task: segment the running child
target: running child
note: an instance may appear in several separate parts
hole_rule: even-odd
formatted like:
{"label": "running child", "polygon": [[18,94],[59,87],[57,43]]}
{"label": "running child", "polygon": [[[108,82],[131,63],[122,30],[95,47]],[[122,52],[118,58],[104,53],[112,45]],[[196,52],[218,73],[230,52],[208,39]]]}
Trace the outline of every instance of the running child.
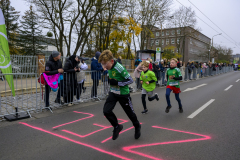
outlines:
{"label": "running child", "polygon": [[99,63],[101,63],[103,67],[107,69],[108,70],[110,87],[110,91],[107,99],[104,105],[103,112],[105,116],[114,128],[113,133],[112,139],[115,140],[118,138],[120,132],[123,128],[123,125],[119,124],[117,118],[113,112],[113,109],[118,101],[129,118],[132,122],[134,127],[135,127],[135,136],[134,134],[135,139],[138,139],[141,135],[141,126],[133,109],[128,85],[134,82],[132,78],[125,68],[119,63],[114,60],[112,52],[109,50],[104,50],[101,54],[99,58]]}
{"label": "running child", "polygon": [[158,102],[159,98],[157,93],[156,92],[154,96],[153,93],[153,92],[156,87],[156,83],[157,79],[154,72],[149,70],[149,63],[145,61],[143,61],[141,65],[143,70],[141,73],[140,77],[140,81],[142,85],[142,102],[144,110],[140,113],[145,114],[149,111],[148,110],[146,106],[146,94],[148,94],[148,99],[149,101],[153,101],[155,98]]}
{"label": "running child", "polygon": [[175,95],[175,97],[178,102],[179,106],[179,112],[182,113],[183,111],[183,110],[180,98],[179,97],[179,93],[181,93],[180,88],[180,82],[178,81],[182,80],[182,76],[181,72],[179,68],[177,68],[177,62],[178,62],[176,58],[172,58],[170,62],[170,68],[168,68],[166,72],[167,80],[166,95],[167,105],[165,112],[168,113],[171,107],[172,107],[170,101],[170,94],[172,90]]}

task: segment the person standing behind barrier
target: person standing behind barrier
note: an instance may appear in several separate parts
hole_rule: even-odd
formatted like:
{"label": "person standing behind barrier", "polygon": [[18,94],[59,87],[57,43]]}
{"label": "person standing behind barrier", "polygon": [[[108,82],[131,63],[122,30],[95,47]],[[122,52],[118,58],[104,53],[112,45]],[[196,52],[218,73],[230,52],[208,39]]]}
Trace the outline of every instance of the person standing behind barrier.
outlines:
{"label": "person standing behind barrier", "polygon": [[149,66],[149,70],[152,71],[153,67],[152,63],[152,59],[149,58],[149,62],[150,62]]}
{"label": "person standing behind barrier", "polygon": [[99,57],[101,53],[97,51],[95,54],[95,58],[94,56],[91,60],[92,61],[91,64],[91,79],[93,80],[93,84],[91,94],[91,98],[95,98],[99,97],[97,95],[97,90],[99,83],[100,78],[101,80],[101,73],[103,70],[101,63],[98,62]]}
{"label": "person standing behind barrier", "polygon": [[139,64],[142,62],[141,58],[140,60],[138,56],[135,61],[135,69],[138,65],[139,67]]}
{"label": "person standing behind barrier", "polygon": [[109,89],[109,78],[107,69],[103,67],[104,72],[103,73],[102,78],[104,93],[106,95],[108,95]]}
{"label": "person standing behind barrier", "polygon": [[136,68],[134,71],[134,77],[135,75],[137,89],[139,90],[143,87],[142,86],[140,82],[140,75],[143,70],[143,68],[141,64],[143,63],[141,62]]}
{"label": "person standing behind barrier", "polygon": [[153,101],[155,98],[158,102],[159,98],[157,93],[156,92],[153,96],[153,92],[156,87],[156,83],[157,79],[154,72],[153,72],[148,69],[150,64],[145,61],[143,61],[141,65],[143,66],[143,71],[141,73],[140,77],[140,81],[143,87],[142,92],[142,102],[144,110],[140,113],[145,114],[149,111],[148,110],[146,106],[146,94],[148,94],[148,99],[149,101]]}
{"label": "person standing behind barrier", "polygon": [[177,58],[178,62],[177,63],[177,68],[180,68],[181,67],[180,60],[181,59]]}
{"label": "person standing behind barrier", "polygon": [[166,86],[165,77],[165,67],[164,62],[162,59],[160,63],[159,62],[159,67],[162,80],[162,86]]}
{"label": "person standing behind barrier", "polygon": [[206,72],[207,67],[208,68],[206,64],[207,63],[203,63],[202,68],[202,72],[204,76],[206,76],[205,74]]}
{"label": "person standing behind barrier", "polygon": [[[60,59],[61,57],[61,53],[57,51],[53,51],[51,55],[50,54],[49,59],[46,63],[45,68],[45,74],[48,75],[54,75],[60,73],[62,74],[64,71],[62,68],[62,63]],[[49,107],[49,99],[50,87],[47,85],[45,85],[45,106],[48,107]],[[63,104],[63,103],[60,98],[61,97],[61,93],[60,92],[62,89],[62,81],[60,81],[60,83],[56,99],[55,98],[55,103]]]}
{"label": "person standing behind barrier", "polygon": [[115,140],[118,138],[120,132],[123,128],[123,125],[119,124],[116,116],[113,112],[113,110],[117,102],[119,102],[125,112],[130,120],[132,121],[133,125],[135,128],[135,136],[134,134],[135,139],[138,139],[141,135],[141,126],[138,120],[133,108],[131,99],[128,85],[134,82],[131,76],[127,71],[122,65],[115,61],[114,61],[112,53],[110,50],[104,50],[101,55],[100,54],[99,60],[105,69],[106,68],[108,71],[110,80],[110,90],[109,95],[104,105],[103,111],[104,115],[108,120],[114,128],[113,133],[112,139]]}
{"label": "person standing behind barrier", "polygon": [[71,55],[66,61],[64,67],[64,71],[67,73],[64,73],[64,99],[65,103],[69,103],[69,106],[73,105],[72,104],[74,95],[76,95],[77,91],[77,86],[76,72],[79,72],[80,70],[80,68],[78,66],[79,63],[78,58],[76,55]]}
{"label": "person standing behind barrier", "polygon": [[88,68],[88,65],[83,61],[81,57],[78,57],[79,65],[78,63],[78,68],[80,68],[80,72],[77,72],[77,81],[78,85],[77,90],[77,97],[76,97],[78,102],[83,102],[80,97],[83,89],[84,87],[84,82],[86,77],[85,76],[85,70],[89,69]]}
{"label": "person standing behind barrier", "polygon": [[191,74],[193,70],[193,63],[191,63],[190,60],[187,64],[188,71],[189,75],[189,80],[193,80],[191,78]]}
{"label": "person standing behind barrier", "polygon": [[122,60],[121,62],[122,57],[120,55],[116,61],[121,64],[122,64]]}
{"label": "person standing behind barrier", "polygon": [[159,74],[158,73],[160,70],[159,66],[157,61],[156,60],[154,64],[153,62],[153,70],[152,71],[154,72],[157,79],[156,84],[159,85],[158,82],[159,78]]}
{"label": "person standing behind barrier", "polygon": [[179,97],[179,93],[181,93],[180,88],[180,82],[178,81],[182,80],[182,76],[181,72],[179,68],[177,68],[177,60],[176,58],[172,58],[170,62],[170,68],[167,69],[166,73],[167,79],[166,96],[167,105],[165,112],[168,113],[171,107],[172,107],[170,101],[170,94],[172,90],[174,94],[175,92],[175,97],[178,102],[179,106],[179,112],[182,113],[183,111],[183,110],[180,98]]}

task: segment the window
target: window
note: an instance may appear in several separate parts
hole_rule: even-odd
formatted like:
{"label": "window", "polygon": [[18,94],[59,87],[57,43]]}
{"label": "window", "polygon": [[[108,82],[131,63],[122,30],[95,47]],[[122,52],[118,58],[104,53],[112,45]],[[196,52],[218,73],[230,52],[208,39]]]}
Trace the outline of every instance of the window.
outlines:
{"label": "window", "polygon": [[159,45],[159,40],[156,40],[155,45]]}
{"label": "window", "polygon": [[180,38],[177,39],[177,44],[181,43],[180,42]]}
{"label": "window", "polygon": [[164,38],[162,41],[162,45],[164,45]]}
{"label": "window", "polygon": [[171,39],[171,44],[175,44],[175,39]]}
{"label": "window", "polygon": [[144,51],[146,48],[146,46],[144,46]]}
{"label": "window", "polygon": [[171,33],[173,35],[175,35],[175,30],[172,30]]}
{"label": "window", "polygon": [[191,37],[190,39],[190,44],[193,44]]}
{"label": "window", "polygon": [[166,39],[166,45],[170,44],[169,43],[169,39]]}
{"label": "window", "polygon": [[162,31],[162,36],[164,36],[164,31]]}
{"label": "window", "polygon": [[151,47],[154,43],[154,40],[151,40]]}
{"label": "window", "polygon": [[182,32],[179,30],[177,30],[177,34],[180,34]]}
{"label": "window", "polygon": [[156,37],[160,36],[159,35],[159,32],[156,32]]}
{"label": "window", "polygon": [[147,43],[147,40],[144,40],[144,43]]}
{"label": "window", "polygon": [[169,35],[169,31],[166,31],[166,35]]}

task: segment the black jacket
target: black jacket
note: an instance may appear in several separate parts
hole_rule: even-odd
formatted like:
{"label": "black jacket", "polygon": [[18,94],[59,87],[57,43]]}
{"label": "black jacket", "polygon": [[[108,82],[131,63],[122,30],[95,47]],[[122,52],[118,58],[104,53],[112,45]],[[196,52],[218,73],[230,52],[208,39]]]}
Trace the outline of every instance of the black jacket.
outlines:
{"label": "black jacket", "polygon": [[75,61],[75,57],[77,56],[73,55],[69,57],[70,58],[66,60],[64,67],[64,90],[65,94],[63,95],[68,95],[69,92],[71,92],[71,94],[75,95],[76,93],[77,84],[76,75],[76,71],[73,69],[78,66],[78,62]]}
{"label": "black jacket", "polygon": [[159,69],[159,65],[155,65],[155,63],[153,63],[153,69],[152,70],[155,74],[157,78],[157,72],[161,70],[157,70]]}
{"label": "black jacket", "polygon": [[55,61],[52,56],[51,54],[49,58],[49,59],[46,63],[45,67],[45,71],[47,71],[46,74],[49,75],[53,75],[58,73],[58,69],[61,69],[62,68],[62,64],[61,60]]}

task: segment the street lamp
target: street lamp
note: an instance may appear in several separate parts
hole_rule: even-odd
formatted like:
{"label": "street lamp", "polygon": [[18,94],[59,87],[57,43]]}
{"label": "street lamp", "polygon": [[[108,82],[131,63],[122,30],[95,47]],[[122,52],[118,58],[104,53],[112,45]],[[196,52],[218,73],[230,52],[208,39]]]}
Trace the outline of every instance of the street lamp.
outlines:
{"label": "street lamp", "polygon": [[[223,34],[221,33],[217,34],[212,37],[212,42],[211,51],[213,47],[213,37]],[[210,51],[209,53],[209,62],[210,60]]]}

